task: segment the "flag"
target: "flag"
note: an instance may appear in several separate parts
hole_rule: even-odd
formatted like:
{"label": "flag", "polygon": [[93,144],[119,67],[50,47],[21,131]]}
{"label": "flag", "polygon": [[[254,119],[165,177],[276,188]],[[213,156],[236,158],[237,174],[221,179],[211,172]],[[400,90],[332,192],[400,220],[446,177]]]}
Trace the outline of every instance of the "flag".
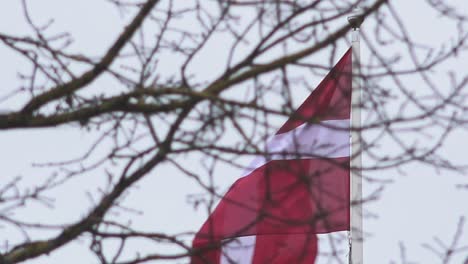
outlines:
{"label": "flag", "polygon": [[350,228],[350,168],[350,141],[351,77],[352,53],[350,48],[319,85],[279,130],[266,143],[266,154],[255,158],[238,180],[233,184],[195,236],[191,260],[192,264],[208,263],[213,264],[236,263],[242,264],[273,263],[301,264],[306,263],[347,263],[348,240],[347,232]]}

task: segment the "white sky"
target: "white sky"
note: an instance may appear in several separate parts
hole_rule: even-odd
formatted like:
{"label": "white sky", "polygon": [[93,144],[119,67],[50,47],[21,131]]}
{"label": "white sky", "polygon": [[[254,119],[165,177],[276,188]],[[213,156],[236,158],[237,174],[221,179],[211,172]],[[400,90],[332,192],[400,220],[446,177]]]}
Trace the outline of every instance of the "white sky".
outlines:
{"label": "white sky", "polygon": [[[400,243],[406,247],[407,260],[411,263],[441,263],[433,253],[422,247],[423,242],[436,246],[432,237],[436,236],[446,243],[450,244],[460,216],[468,216],[468,190],[456,189],[456,184],[467,182],[466,176],[444,171],[439,175],[431,168],[416,165],[405,168],[406,175],[396,175],[395,171],[375,172],[368,176],[379,178],[391,178],[395,181],[386,187],[380,200],[366,206],[367,211],[376,217],[366,217],[364,225],[365,231],[369,236],[365,244],[365,263],[400,263]],[[196,192],[192,182],[175,170],[164,167],[156,170],[137,185],[138,189],[133,190],[127,201],[126,206],[136,205],[145,214],[132,216],[135,227],[156,232],[173,232],[196,231],[206,217],[205,212],[193,210],[187,203],[186,194]],[[83,146],[92,142],[93,136],[71,127],[61,127],[56,129],[1,131],[0,136],[0,158],[2,166],[1,182],[17,175],[27,176],[29,183],[39,181],[49,175],[49,171],[32,167],[32,163],[73,158],[84,152]],[[79,1],[46,0],[30,6],[37,17],[54,17],[60,29],[70,30],[76,42],[74,46],[93,54],[99,54],[108,47],[123,23],[118,13],[102,1],[83,0]],[[71,222],[84,213],[89,204],[83,190],[74,187],[91,183],[99,185],[105,180],[86,175],[53,192],[57,197],[55,210],[33,205],[23,213],[26,219],[47,219],[52,223]],[[394,2],[406,21],[408,28],[421,43],[432,43],[449,37],[454,27],[434,18],[433,14],[421,9],[420,1],[398,0]],[[87,244],[77,242],[49,255],[25,263],[96,263],[94,257],[88,254]],[[18,1],[5,0],[0,3],[0,32],[24,35],[28,30],[24,23]],[[18,86],[17,71],[26,69],[23,62],[0,45],[0,79],[2,83],[0,94]],[[462,162],[466,161],[467,131],[458,131],[449,138],[442,149],[447,159]],[[467,57],[450,61],[445,67],[462,75],[468,68]],[[16,230],[0,228],[0,243],[9,238],[17,239],[20,235]],[[218,168],[229,177],[234,179],[239,172],[225,168]],[[462,263],[468,254],[465,252],[454,257],[451,263]],[[152,252],[152,244],[137,244],[142,252]],[[10,109],[22,103],[18,101],[10,105],[0,104],[0,110]],[[464,246],[468,246],[468,223],[462,241]],[[52,233],[38,232],[35,238],[46,238]],[[367,183],[364,189],[368,192],[374,190],[377,186]],[[209,69],[200,66],[200,74],[210,74]],[[460,8],[465,7],[464,1],[457,1]],[[366,59],[366,49],[362,47],[362,57]],[[312,83],[316,84],[321,80],[314,76]],[[192,157],[195,167],[198,157]],[[386,152],[386,145],[380,148]],[[299,103],[301,98],[294,101]]]}

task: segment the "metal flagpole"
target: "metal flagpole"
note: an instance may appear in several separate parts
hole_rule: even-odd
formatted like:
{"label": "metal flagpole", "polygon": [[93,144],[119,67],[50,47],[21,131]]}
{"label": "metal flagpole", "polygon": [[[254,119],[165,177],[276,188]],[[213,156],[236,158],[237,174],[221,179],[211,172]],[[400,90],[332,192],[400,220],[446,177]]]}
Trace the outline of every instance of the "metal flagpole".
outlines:
{"label": "metal flagpole", "polygon": [[360,53],[360,26],[362,22],[362,10],[357,9],[347,18],[353,28],[352,35],[352,94],[351,103],[352,107],[351,112],[351,126],[353,129],[351,132],[351,159],[350,163],[351,169],[350,200],[351,204],[350,213],[350,264],[363,264],[363,233],[362,210],[362,179],[361,170],[362,164],[361,155],[362,151],[361,141],[362,141],[360,128],[361,126],[361,108]]}

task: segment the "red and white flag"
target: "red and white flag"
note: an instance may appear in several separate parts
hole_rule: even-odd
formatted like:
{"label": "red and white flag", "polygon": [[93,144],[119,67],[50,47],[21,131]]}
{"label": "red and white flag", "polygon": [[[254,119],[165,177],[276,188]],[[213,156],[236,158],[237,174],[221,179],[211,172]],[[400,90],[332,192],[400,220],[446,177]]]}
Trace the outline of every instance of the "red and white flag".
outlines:
{"label": "red and white flag", "polygon": [[241,264],[274,263],[282,264],[321,263],[346,263],[349,245],[347,232],[350,228],[350,197],[349,193],[350,171],[350,141],[351,77],[352,53],[350,48],[332,70],[291,117],[267,143],[266,150],[267,155],[257,157],[248,167],[241,177],[234,183],[196,235],[193,242],[192,264],[208,263],[213,264],[237,263]]}

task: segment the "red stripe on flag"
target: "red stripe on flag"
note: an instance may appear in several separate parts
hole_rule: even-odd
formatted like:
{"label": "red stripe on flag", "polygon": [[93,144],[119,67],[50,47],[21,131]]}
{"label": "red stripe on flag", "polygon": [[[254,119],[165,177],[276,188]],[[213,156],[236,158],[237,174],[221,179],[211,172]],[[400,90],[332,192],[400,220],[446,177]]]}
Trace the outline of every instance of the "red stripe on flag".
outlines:
{"label": "red stripe on flag", "polygon": [[200,237],[197,235],[194,240],[192,246],[195,251],[194,251],[192,255],[190,264],[217,264],[220,262],[221,252],[221,241],[214,241],[210,242],[210,241]]}
{"label": "red stripe on flag", "polygon": [[333,120],[350,119],[350,111],[352,74],[352,53],[350,48],[318,86],[309,96],[296,111],[292,117],[280,128],[277,134],[285,133],[307,122],[315,122],[325,120]]}
{"label": "red stripe on flag", "polygon": [[222,239],[248,235],[287,234],[310,234],[349,230],[349,157],[331,159],[273,160],[255,170],[249,175],[238,180],[227,193],[196,236],[194,247],[218,245]]}

